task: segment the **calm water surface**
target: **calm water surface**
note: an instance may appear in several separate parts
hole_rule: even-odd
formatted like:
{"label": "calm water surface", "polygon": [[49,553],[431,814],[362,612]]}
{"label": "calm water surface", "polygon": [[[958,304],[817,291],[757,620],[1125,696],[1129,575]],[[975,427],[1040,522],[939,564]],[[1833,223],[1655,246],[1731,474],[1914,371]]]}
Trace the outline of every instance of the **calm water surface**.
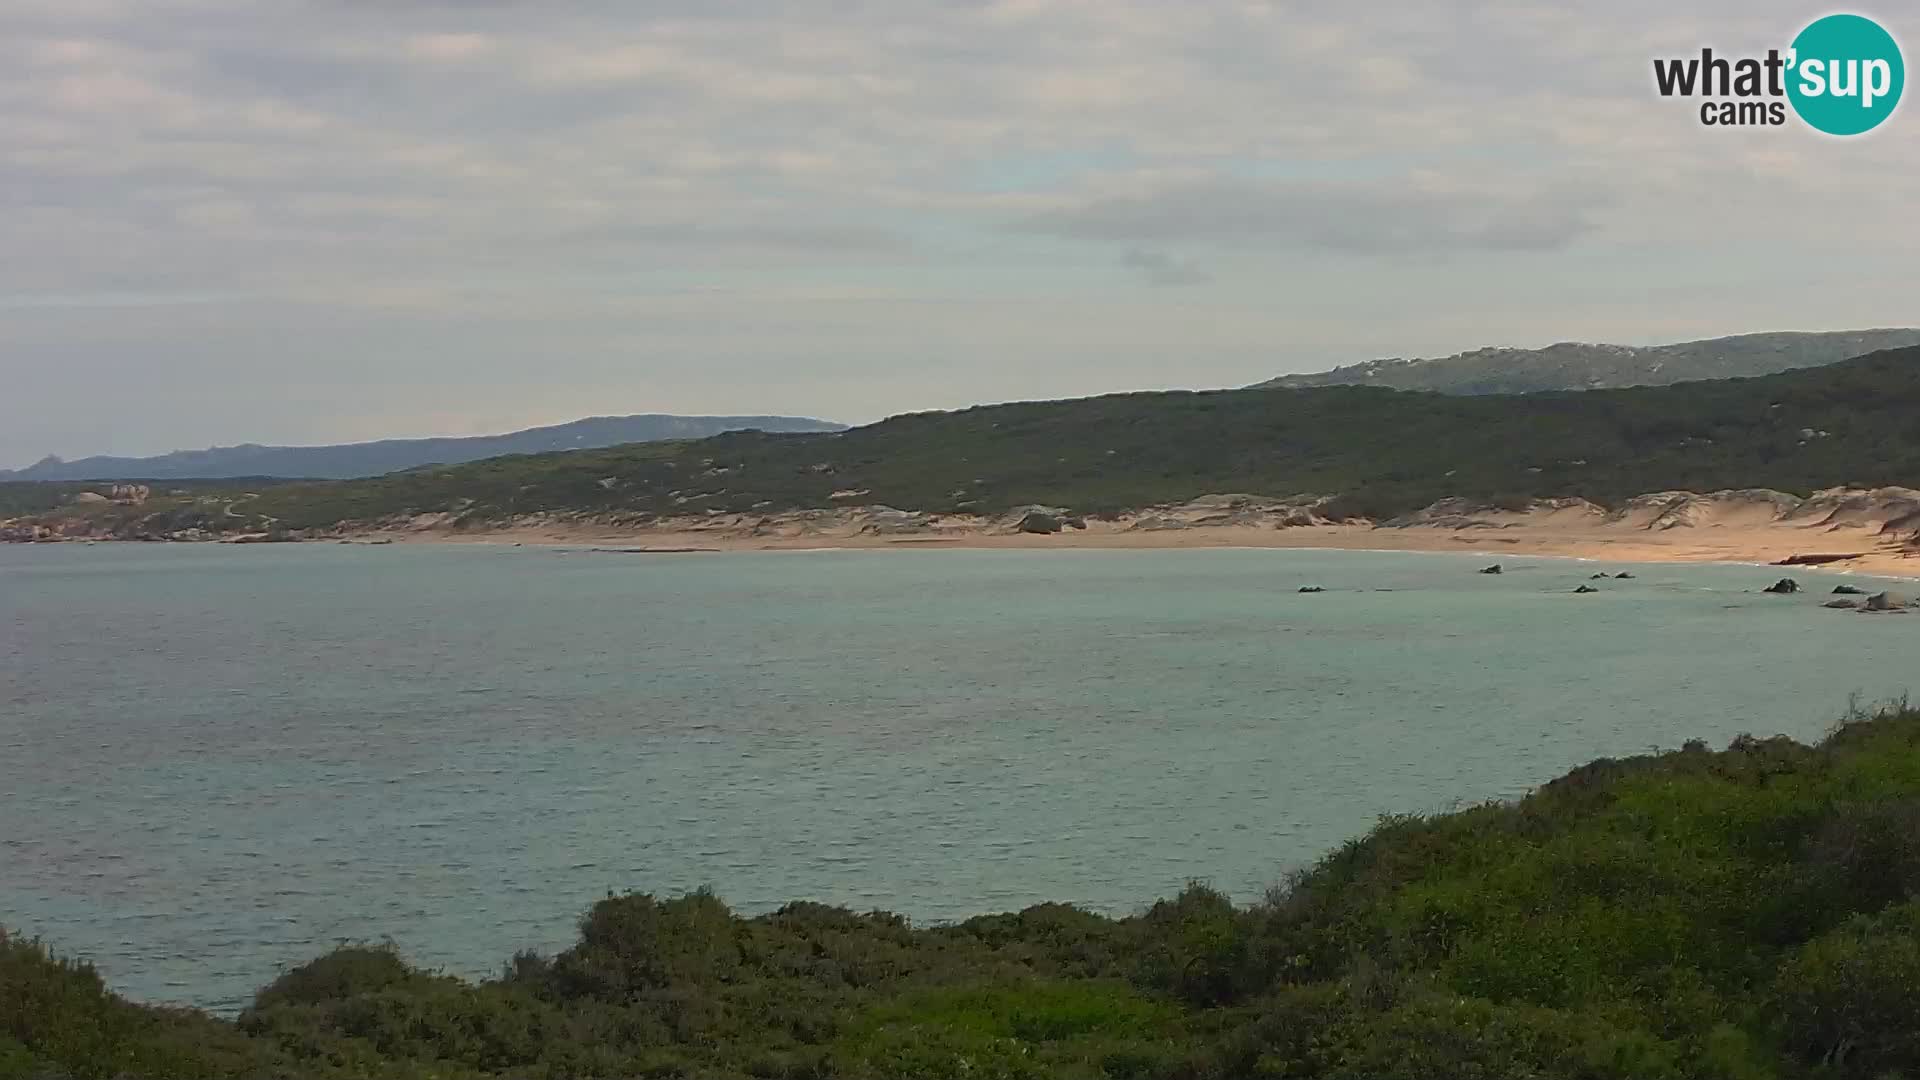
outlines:
{"label": "calm water surface", "polygon": [[[139,998],[234,1008],[278,970],[346,939],[392,939],[415,960],[464,973],[489,973],[517,947],[564,947],[582,908],[609,889],[675,892],[706,884],[746,912],[804,897],[937,921],[1057,899],[1124,913],[1200,877],[1245,898],[1389,812],[1426,811],[1522,791],[1590,758],[1749,732],[1818,736],[1854,693],[1881,699],[1909,689],[1920,618],[1820,611],[1821,596],[1761,596],[1778,571],[1744,566],[1641,567],[1597,596],[1570,595],[1596,565],[1505,556],[1507,575],[1473,574],[1488,557],[1300,551],[836,552],[645,556],[532,547],[0,546],[0,922],[97,961],[113,986]],[[1820,594],[1844,577],[1797,571]]]}

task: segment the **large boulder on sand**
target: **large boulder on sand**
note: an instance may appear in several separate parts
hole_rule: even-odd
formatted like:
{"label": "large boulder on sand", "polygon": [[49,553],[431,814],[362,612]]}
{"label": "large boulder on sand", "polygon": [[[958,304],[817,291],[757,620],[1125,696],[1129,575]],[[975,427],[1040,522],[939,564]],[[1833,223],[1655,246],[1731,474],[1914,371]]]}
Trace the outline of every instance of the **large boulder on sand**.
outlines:
{"label": "large boulder on sand", "polygon": [[1061,518],[1039,511],[1031,511],[1021,518],[1017,525],[1018,532],[1045,535],[1058,534],[1063,528]]}

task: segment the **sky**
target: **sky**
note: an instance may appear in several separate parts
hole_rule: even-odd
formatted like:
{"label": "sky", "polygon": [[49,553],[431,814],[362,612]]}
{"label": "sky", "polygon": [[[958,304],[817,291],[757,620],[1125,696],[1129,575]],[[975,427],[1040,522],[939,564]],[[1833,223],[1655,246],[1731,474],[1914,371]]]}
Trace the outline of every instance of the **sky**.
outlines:
{"label": "sky", "polygon": [[[0,0],[0,467],[96,453],[143,454],[247,441],[297,444],[500,431],[597,414],[786,413],[858,423],[905,411],[1147,388],[1229,386],[1366,359],[1573,340],[1643,344],[1753,331],[1920,324],[1910,264],[1920,245],[1920,118],[1911,102],[1871,136],[1835,140],[1799,126],[1715,130],[1653,89],[1653,58],[1782,48],[1825,7],[1768,0],[1465,3],[1460,0],[618,0]],[[1913,54],[1920,16],[1890,3],[1876,14]]]}

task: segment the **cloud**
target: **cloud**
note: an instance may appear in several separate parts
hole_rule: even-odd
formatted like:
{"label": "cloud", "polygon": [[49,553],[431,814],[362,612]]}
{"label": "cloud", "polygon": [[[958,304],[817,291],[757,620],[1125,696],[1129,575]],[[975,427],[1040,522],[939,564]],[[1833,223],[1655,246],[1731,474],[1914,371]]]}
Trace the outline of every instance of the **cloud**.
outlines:
{"label": "cloud", "polygon": [[1540,192],[1505,193],[1404,183],[1255,182],[1216,180],[1170,186],[1139,195],[1101,197],[1027,216],[1018,228],[1080,239],[1134,243],[1177,243],[1240,247],[1250,246],[1385,255],[1446,251],[1549,251],[1565,248],[1591,227],[1589,207],[1579,198]]}
{"label": "cloud", "polygon": [[[1658,0],[1573,8],[1540,0],[1193,0],[736,0],[252,3],[245,0],[10,0],[0,13],[0,365],[0,460],[240,441],[322,440],[378,386],[382,416],[496,412],[551,381],[550,407],[816,412],[857,419],[899,409],[1167,383],[1240,385],[1274,373],[1278,341],[1308,344],[1312,363],[1454,351],[1494,341],[1700,336],[1776,323],[1912,322],[1896,283],[1919,234],[1906,204],[1920,143],[1897,132],[1845,145],[1792,130],[1703,132],[1693,115],[1648,90],[1650,57],[1780,44],[1808,15],[1799,0],[1704,0],[1681,11]],[[221,402],[153,410],[149,371],[167,387],[220,385]],[[345,379],[364,379],[302,408],[282,389]],[[94,428],[76,429],[63,403],[85,399]]]}
{"label": "cloud", "polygon": [[1212,275],[1194,264],[1163,251],[1135,248],[1127,251],[1121,256],[1121,264],[1139,275],[1150,284],[1169,287],[1199,285],[1212,280]]}

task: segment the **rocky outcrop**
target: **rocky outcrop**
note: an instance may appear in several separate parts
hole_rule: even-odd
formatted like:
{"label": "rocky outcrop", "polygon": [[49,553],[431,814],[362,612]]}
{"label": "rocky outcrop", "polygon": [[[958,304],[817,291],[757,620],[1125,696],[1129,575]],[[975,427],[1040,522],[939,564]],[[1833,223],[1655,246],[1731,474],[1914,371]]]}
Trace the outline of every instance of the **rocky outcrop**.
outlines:
{"label": "rocky outcrop", "polygon": [[1139,518],[1128,525],[1129,531],[1158,531],[1186,529],[1190,527],[1186,521],[1155,514],[1151,514]]}
{"label": "rocky outcrop", "polygon": [[1793,578],[1782,578],[1762,591],[1771,594],[1792,594],[1800,591],[1800,586]]}
{"label": "rocky outcrop", "polygon": [[1790,494],[1769,489],[1741,489],[1703,493],[1672,491],[1652,493],[1627,500],[1606,516],[1606,523],[1651,531],[1731,525],[1756,525],[1778,521],[1801,505],[1802,500]]}
{"label": "rocky outcrop", "polygon": [[1888,611],[1904,609],[1910,606],[1911,601],[1904,595],[1888,591],[1872,595],[1864,603],[1865,610],[1874,611]]}
{"label": "rocky outcrop", "polygon": [[1485,575],[1498,575],[1503,573],[1503,568],[1501,564],[1494,564],[1476,571],[1480,574]]}
{"label": "rocky outcrop", "polygon": [[1381,522],[1381,527],[1398,528],[1426,527],[1456,529],[1487,529],[1516,527],[1524,522],[1547,522],[1570,525],[1600,520],[1607,512],[1592,502],[1579,498],[1554,498],[1533,500],[1521,506],[1503,506],[1460,498],[1450,498],[1438,501],[1422,509]]}
{"label": "rocky outcrop", "polygon": [[860,533],[867,535],[888,536],[924,534],[934,528],[938,521],[937,517],[923,513],[900,510],[884,506],[864,508],[864,521],[859,527]]}
{"label": "rocky outcrop", "polygon": [[1870,489],[1833,488],[1815,492],[1781,520],[1788,523],[1827,529],[1851,527],[1874,529],[1882,535],[1903,535],[1910,538],[1920,527],[1920,490],[1902,487],[1883,487]]}
{"label": "rocky outcrop", "polygon": [[1220,494],[1203,496],[1183,503],[1153,506],[1141,510],[1128,528],[1143,531],[1200,527],[1297,528],[1335,524],[1318,511],[1329,499],[1319,496],[1303,495],[1280,499],[1247,494]]}
{"label": "rocky outcrop", "polygon": [[1062,520],[1054,515],[1037,511],[1033,511],[1024,515],[1015,526],[1019,532],[1028,534],[1049,535],[1059,533],[1063,527]]}

